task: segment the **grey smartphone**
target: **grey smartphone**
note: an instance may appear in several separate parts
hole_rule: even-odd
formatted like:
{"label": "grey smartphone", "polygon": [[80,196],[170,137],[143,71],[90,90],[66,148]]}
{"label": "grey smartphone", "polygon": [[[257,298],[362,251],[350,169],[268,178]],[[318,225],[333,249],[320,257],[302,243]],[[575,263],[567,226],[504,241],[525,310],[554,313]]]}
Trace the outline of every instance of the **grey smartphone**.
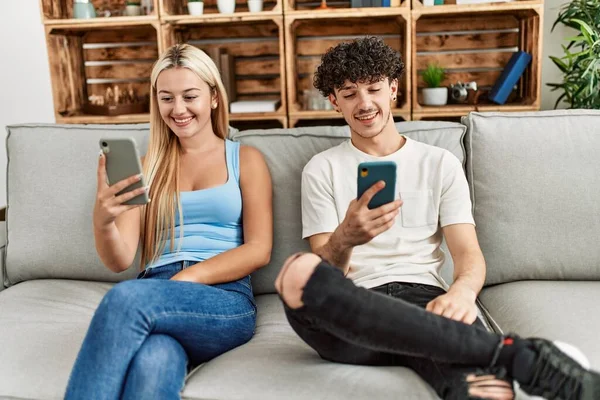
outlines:
{"label": "grey smartphone", "polygon": [[376,161],[372,162],[366,162],[360,163],[358,167],[357,190],[357,200],[374,184],[379,181],[383,180],[386,184],[384,188],[375,194],[368,204],[368,208],[372,209],[396,200],[395,199],[396,175],[397,165],[394,161]]}
{"label": "grey smartphone", "polygon": [[[142,174],[143,172],[139,154],[135,141],[131,138],[104,138],[99,141],[101,150],[104,154],[106,161],[106,171],[109,185],[112,185],[122,180],[132,176]],[[148,193],[144,193],[122,203],[128,205],[141,204],[145,204],[149,202],[149,198]],[[146,185],[145,179],[142,175],[142,179],[120,191],[117,196]]]}

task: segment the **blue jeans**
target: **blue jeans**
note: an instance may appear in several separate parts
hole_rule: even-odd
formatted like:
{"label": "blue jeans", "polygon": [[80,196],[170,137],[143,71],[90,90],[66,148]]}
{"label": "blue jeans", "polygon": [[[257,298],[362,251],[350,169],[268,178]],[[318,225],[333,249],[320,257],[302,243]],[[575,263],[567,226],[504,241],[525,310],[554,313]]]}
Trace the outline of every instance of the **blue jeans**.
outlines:
{"label": "blue jeans", "polygon": [[184,261],[144,270],[136,280],[125,281],[117,284],[105,295],[94,315],[70,376],[65,399],[179,399],[188,368],[207,361],[250,340],[254,332],[256,317],[256,307],[253,296],[249,276],[233,282],[208,286],[203,284],[168,280],[174,275],[193,263]]}

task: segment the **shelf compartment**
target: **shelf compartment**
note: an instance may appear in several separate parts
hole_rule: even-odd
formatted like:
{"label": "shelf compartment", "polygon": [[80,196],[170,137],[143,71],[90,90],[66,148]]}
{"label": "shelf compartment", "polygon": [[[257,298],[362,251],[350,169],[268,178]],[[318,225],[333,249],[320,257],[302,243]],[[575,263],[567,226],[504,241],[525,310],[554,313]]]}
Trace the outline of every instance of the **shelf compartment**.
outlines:
{"label": "shelf compartment", "polygon": [[[284,10],[286,15],[294,15],[295,13],[304,14],[319,14],[330,18],[335,15],[341,12],[347,12],[351,14],[358,13],[364,16],[368,16],[371,14],[385,14],[389,12],[393,13],[395,9],[399,8],[410,11],[410,0],[390,0],[390,5],[385,7],[375,7],[371,6],[357,7],[352,7],[352,0],[327,0],[326,3],[327,8],[321,9],[321,0],[284,0]],[[368,2],[372,3],[372,0],[358,0],[363,5]]]}
{"label": "shelf compartment", "polygon": [[[335,111],[306,110],[303,104],[303,92],[313,88],[313,79],[316,68],[320,63],[321,57],[329,48],[346,41],[363,36],[365,31],[380,37],[390,46],[401,53],[407,70],[410,70],[410,47],[408,42],[409,36],[409,24],[403,15],[375,17],[347,17],[327,21],[326,27],[320,19],[300,17],[286,18],[286,62],[288,70],[287,81],[289,112],[291,118],[296,118],[302,114],[304,119],[309,118],[319,119],[322,113],[327,118],[335,118]],[[409,74],[405,73],[400,79],[397,104],[393,109],[394,115],[398,114],[411,115]]]}
{"label": "shelf compartment", "polygon": [[216,60],[231,101],[258,100],[281,100],[276,111],[268,113],[240,113],[232,114],[232,120],[254,120],[258,118],[279,119],[287,114],[285,79],[283,24],[283,17],[274,17],[265,21],[248,21],[233,23],[215,20],[209,23],[189,24],[163,24],[162,28],[164,45],[169,46],[176,43],[188,43],[205,51],[212,59]]}
{"label": "shelf compartment", "polygon": [[121,92],[132,89],[138,97],[148,97],[150,89],[149,79],[152,66],[160,51],[157,28],[153,25],[146,25],[131,27],[96,27],[92,28],[74,27],[67,28],[47,25],[46,32],[55,114],[57,121],[68,123],[94,123],[115,122],[119,123],[140,122],[148,120],[147,113],[113,116],[86,115],[83,111],[83,106],[91,96],[104,96],[109,87],[113,90],[116,84]]}
{"label": "shelf compartment", "polygon": [[[413,15],[412,40],[413,45],[412,66],[412,93],[413,115],[433,114],[446,115],[464,115],[459,113],[480,110],[494,111],[516,109],[539,109],[540,99],[541,32],[540,27],[541,9],[534,8],[529,10],[514,10],[510,12],[480,12],[467,14],[423,15],[417,17]],[[425,86],[421,73],[429,63],[437,63],[447,70],[446,77],[441,86],[472,81],[478,82],[479,98],[477,104],[451,104],[435,107],[422,105],[421,90]],[[499,77],[513,53],[518,50],[522,50],[532,54],[532,60],[506,104],[498,105],[487,100],[486,95]]]}
{"label": "shelf compartment", "polygon": [[161,20],[168,21],[173,17],[178,20],[182,18],[199,19],[209,19],[213,17],[224,19],[230,18],[235,19],[242,17],[250,17],[254,16],[259,18],[263,15],[275,15],[282,16],[282,8],[281,0],[263,0],[263,12],[250,13],[248,7],[247,0],[236,0],[235,12],[232,14],[220,14],[217,5],[217,0],[204,0],[204,5],[203,14],[198,16],[190,16],[187,9],[187,1],[179,0],[157,0],[160,2]]}
{"label": "shelf compartment", "polygon": [[444,0],[444,4],[432,6],[424,6],[421,0],[412,0],[412,12],[414,16],[426,15],[455,14],[462,14],[472,12],[484,12],[488,11],[501,13],[513,10],[520,10],[529,9],[543,4],[541,0],[515,0],[503,2],[485,2],[474,4],[456,4],[456,0]]}
{"label": "shelf compartment", "polygon": [[[74,0],[40,0],[40,8],[42,20],[44,24],[52,24],[87,25],[92,26],[97,25],[118,24],[129,23],[133,21],[147,22],[151,20],[158,21],[158,14],[157,9],[158,5],[157,0],[151,0],[152,7],[148,14],[137,16],[124,16],[123,14],[127,1],[125,0],[89,0],[94,7],[97,17],[88,19],[74,19],[73,8]],[[110,17],[103,17],[103,10],[110,10],[114,15]]]}

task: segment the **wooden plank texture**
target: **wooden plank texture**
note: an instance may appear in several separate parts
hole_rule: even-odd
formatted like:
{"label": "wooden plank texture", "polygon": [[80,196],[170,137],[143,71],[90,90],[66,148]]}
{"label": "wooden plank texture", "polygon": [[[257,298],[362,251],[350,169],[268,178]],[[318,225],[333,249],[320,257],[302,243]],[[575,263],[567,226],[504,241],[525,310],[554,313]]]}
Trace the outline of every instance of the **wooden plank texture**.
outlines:
{"label": "wooden plank texture", "polygon": [[[448,72],[445,79],[442,82],[442,86],[447,86],[451,84],[455,84],[458,82],[467,82],[476,81],[479,87],[492,86],[496,82],[502,71],[469,71],[467,72]],[[417,86],[420,88],[425,87],[421,74],[419,74]]]}
{"label": "wooden plank texture", "polygon": [[427,36],[417,36],[415,44],[419,52],[428,51],[442,51],[455,50],[478,49],[493,49],[507,47],[518,46],[519,42],[519,36],[518,32],[492,32],[490,33],[481,33],[461,35],[453,35],[443,34]]}
{"label": "wooden plank texture", "polygon": [[144,45],[140,46],[112,47],[89,49],[84,49],[84,53],[86,61],[105,61],[141,59],[156,60],[158,57],[158,47],[155,45]]}
{"label": "wooden plank texture", "polygon": [[370,18],[338,19],[329,21],[317,20],[306,20],[298,24],[295,30],[296,37],[314,37],[340,35],[354,35],[358,37],[364,36],[366,31],[370,35],[376,35],[398,34],[402,32],[400,24],[396,18],[383,17],[379,18]]}
{"label": "wooden plank texture", "polygon": [[[349,41],[349,39],[328,39],[326,36],[321,38],[317,38],[310,40],[299,40],[296,44],[296,54],[303,56],[319,56],[325,53],[329,49],[344,41]],[[403,47],[399,37],[397,38],[384,38],[384,42],[397,51],[402,51]]]}
{"label": "wooden plank texture", "polygon": [[268,75],[270,74],[275,75],[280,75],[280,62],[279,58],[258,59],[254,58],[246,58],[242,59],[238,58],[235,62],[235,75]]}
{"label": "wooden plank texture", "polygon": [[487,52],[446,54],[437,54],[417,55],[415,69],[420,70],[425,69],[428,63],[438,63],[443,67],[448,69],[471,68],[503,68],[509,60],[513,52],[508,52],[498,51],[496,52]]}
{"label": "wooden plank texture", "polygon": [[148,77],[150,76],[153,65],[152,63],[129,63],[125,64],[119,64],[95,66],[85,66],[86,76],[89,79],[137,79],[141,77]]}
{"label": "wooden plank texture", "polygon": [[475,15],[468,17],[447,17],[449,16],[430,18],[432,17],[422,17],[417,20],[416,29],[416,33],[429,32],[463,31],[482,30],[489,30],[512,29],[520,27],[518,19],[511,15],[483,15],[479,16]]}

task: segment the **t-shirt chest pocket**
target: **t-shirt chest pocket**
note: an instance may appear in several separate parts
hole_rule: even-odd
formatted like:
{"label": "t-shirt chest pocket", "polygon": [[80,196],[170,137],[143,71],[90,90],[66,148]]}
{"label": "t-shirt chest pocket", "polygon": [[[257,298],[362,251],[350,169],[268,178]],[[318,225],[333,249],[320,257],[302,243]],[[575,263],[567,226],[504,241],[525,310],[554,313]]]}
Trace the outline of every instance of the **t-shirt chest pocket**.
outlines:
{"label": "t-shirt chest pocket", "polygon": [[434,207],[433,196],[433,192],[430,188],[429,190],[413,191],[400,191],[400,198],[403,202],[401,209],[402,226],[406,228],[418,228],[437,224],[437,214]]}

